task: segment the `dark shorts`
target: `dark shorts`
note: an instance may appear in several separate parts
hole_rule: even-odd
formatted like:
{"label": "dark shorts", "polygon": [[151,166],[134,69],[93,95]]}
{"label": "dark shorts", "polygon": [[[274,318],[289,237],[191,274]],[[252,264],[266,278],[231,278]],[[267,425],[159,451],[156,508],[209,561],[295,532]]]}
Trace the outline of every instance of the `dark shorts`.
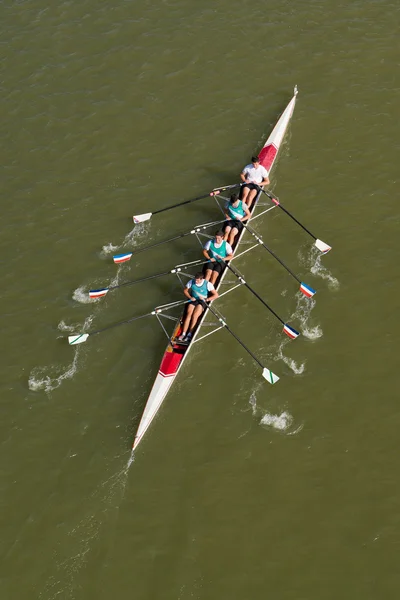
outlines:
{"label": "dark shorts", "polygon": [[231,229],[236,228],[240,234],[243,228],[243,222],[236,220],[228,220],[225,225],[224,229],[224,231],[226,227],[230,227]]}
{"label": "dark shorts", "polygon": [[210,270],[219,274],[221,274],[224,268],[224,263],[216,262],[207,262],[204,266],[204,272]]}
{"label": "dark shorts", "polygon": [[195,300],[190,302],[190,306],[191,305],[195,307],[199,306],[199,305],[203,307],[204,309],[204,302],[206,301],[201,301],[197,299]]}
{"label": "dark shorts", "polygon": [[258,191],[260,186],[256,184],[252,183],[246,183],[241,187],[243,188],[247,187],[250,190],[254,190]]}

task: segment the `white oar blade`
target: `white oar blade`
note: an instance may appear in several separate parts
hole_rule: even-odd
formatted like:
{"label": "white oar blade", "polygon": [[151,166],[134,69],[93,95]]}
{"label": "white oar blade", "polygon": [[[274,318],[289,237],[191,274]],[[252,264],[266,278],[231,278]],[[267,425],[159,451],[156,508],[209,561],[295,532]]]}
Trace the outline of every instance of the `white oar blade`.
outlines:
{"label": "white oar blade", "polygon": [[311,298],[312,297],[316,294],[316,290],[315,290],[308,285],[303,282],[302,282],[300,286],[300,290],[307,298]]}
{"label": "white oar blade", "polygon": [[332,248],[321,240],[317,239],[315,242],[315,246],[324,254],[328,253]]}
{"label": "white oar blade", "polygon": [[144,222],[151,219],[152,213],[145,213],[139,215],[133,216],[133,222],[136,224]]}
{"label": "white oar blade", "polygon": [[90,290],[89,293],[89,297],[94,299],[103,297],[107,294],[109,290],[105,288],[105,289]]}
{"label": "white oar blade", "polygon": [[291,339],[295,339],[301,334],[297,331],[292,327],[286,324],[285,324],[283,328],[283,332]]}
{"label": "white oar blade", "polygon": [[277,382],[280,378],[275,374],[267,368],[263,368],[262,376],[270,383],[273,384]]}
{"label": "white oar blade", "polygon": [[132,256],[132,253],[127,253],[123,254],[113,255],[113,260],[115,264],[120,264],[126,262],[130,260]]}
{"label": "white oar blade", "polygon": [[68,336],[68,339],[69,345],[75,345],[80,344],[85,342],[89,336],[89,334],[81,334],[77,335],[74,335]]}

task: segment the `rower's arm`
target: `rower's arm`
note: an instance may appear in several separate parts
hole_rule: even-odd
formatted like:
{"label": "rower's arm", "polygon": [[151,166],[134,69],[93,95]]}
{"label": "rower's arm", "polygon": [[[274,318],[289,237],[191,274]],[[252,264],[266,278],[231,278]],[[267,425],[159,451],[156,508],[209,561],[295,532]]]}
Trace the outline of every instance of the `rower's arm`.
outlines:
{"label": "rower's arm", "polygon": [[210,256],[207,250],[203,249],[203,254],[206,259],[209,260],[213,262],[215,262],[215,259]]}
{"label": "rower's arm", "polygon": [[232,260],[233,256],[233,253],[232,253],[228,255],[224,258],[225,263],[226,262],[227,262],[231,260]]}
{"label": "rower's arm", "polygon": [[243,202],[242,201],[242,205],[245,212],[245,214],[241,219],[241,221],[244,221],[250,218],[251,214],[247,204]]}
{"label": "rower's arm", "polygon": [[217,299],[219,295],[217,291],[214,289],[213,291],[209,292],[208,301],[212,302],[213,300]]}
{"label": "rower's arm", "polygon": [[195,299],[191,296],[190,292],[190,289],[189,289],[185,287],[183,292],[186,297],[190,300],[194,300]]}
{"label": "rower's arm", "polygon": [[242,171],[240,175],[241,180],[244,182],[246,182],[247,181],[246,176],[246,175],[245,171]]}

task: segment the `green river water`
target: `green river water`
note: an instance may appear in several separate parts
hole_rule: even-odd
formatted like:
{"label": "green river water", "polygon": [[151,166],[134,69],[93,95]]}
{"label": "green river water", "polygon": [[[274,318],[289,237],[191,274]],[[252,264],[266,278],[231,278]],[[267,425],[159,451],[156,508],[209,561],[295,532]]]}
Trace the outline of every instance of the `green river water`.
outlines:
{"label": "green river water", "polygon": [[[234,0],[81,1],[5,0],[1,4],[1,86],[2,256],[1,467],[0,600],[157,600],[394,600],[399,598],[400,491],[398,359],[399,223],[397,177],[400,130],[398,34],[399,6],[390,0],[341,2],[329,0],[251,2]],[[303,335],[295,343],[283,338],[278,321],[244,288],[216,303],[232,328],[282,380],[272,387],[260,377],[260,370],[224,330],[196,345],[132,462],[130,447],[167,340],[155,320],[142,320],[91,338],[83,346],[68,346],[68,333],[101,328],[181,297],[179,285],[171,276],[117,291],[101,301],[88,301],[87,290],[155,273],[199,256],[195,240],[187,238],[147,253],[117,269],[111,255],[163,239],[215,218],[215,208],[210,199],[154,217],[149,224],[133,228],[132,217],[237,181],[240,170],[261,147],[298,84],[299,95],[291,126],[272,176],[271,187],[291,212],[334,249],[319,259],[308,236],[282,212],[275,211],[259,220],[256,228],[285,262],[318,292],[312,301],[301,300],[289,275],[260,248],[244,256],[237,265],[256,290]]]}

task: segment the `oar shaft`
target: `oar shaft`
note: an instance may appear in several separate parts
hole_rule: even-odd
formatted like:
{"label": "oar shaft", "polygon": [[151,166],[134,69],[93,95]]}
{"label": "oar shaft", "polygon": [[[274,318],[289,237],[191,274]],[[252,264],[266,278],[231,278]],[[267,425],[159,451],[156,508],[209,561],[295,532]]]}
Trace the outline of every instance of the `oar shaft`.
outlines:
{"label": "oar shaft", "polygon": [[140,253],[148,250],[162,245],[182,238],[192,234],[192,231],[184,233],[160,242],[157,242],[148,246],[135,250],[134,253],[136,255]]}
{"label": "oar shaft", "polygon": [[177,266],[170,270],[160,273],[148,276],[138,279],[129,281],[115,286],[110,286],[107,290],[112,290],[120,288],[126,286],[132,285],[164,276],[171,274],[179,273],[185,269],[197,265],[204,264],[208,261],[204,261],[200,259],[196,261],[193,261],[187,265]]}
{"label": "oar shaft", "polygon": [[263,247],[282,265],[292,276],[297,282],[301,284],[301,281],[289,267],[270,249],[256,233],[252,228],[245,224],[244,225],[244,226]]}
{"label": "oar shaft", "polygon": [[172,209],[177,207],[186,205],[206,198],[211,196],[217,196],[221,191],[235,187],[237,187],[241,184],[233,184],[235,185],[226,186],[221,188],[217,188],[209,193],[202,195],[192,199],[177,203],[161,209],[157,210],[152,213],[153,215],[161,213]]}
{"label": "oar shaft", "polygon": [[279,320],[284,326],[286,324],[285,323],[281,318],[264,300],[242,277],[238,274],[232,266],[227,263],[226,264],[227,268],[236,276],[241,283],[247,287],[252,294]]}
{"label": "oar shaft", "polygon": [[158,247],[164,244],[178,240],[190,235],[194,235],[213,226],[218,225],[221,223],[225,222],[225,220],[220,220],[222,221],[218,221],[207,223],[207,224],[194,227],[191,231],[180,234],[166,240],[160,241],[162,242],[157,242],[136,250],[132,253],[135,255],[153,248]]}
{"label": "oar shaft", "polygon": [[214,311],[210,305],[206,305],[207,307],[210,311],[219,321],[223,326],[236,340],[257,363],[264,370],[264,366],[254,354],[242,341],[229,327],[225,321],[219,317],[217,313]]}
{"label": "oar shaft", "polygon": [[313,234],[286,209],[280,202],[278,198],[273,195],[269,192],[264,190],[261,190],[280,208],[294,221],[304,230],[315,240],[317,240],[317,237]]}
{"label": "oar shaft", "polygon": [[90,336],[101,333],[110,329],[141,319],[149,316],[155,314],[155,311],[154,311],[138,316],[113,324],[101,329],[97,330],[93,332],[90,332]]}

